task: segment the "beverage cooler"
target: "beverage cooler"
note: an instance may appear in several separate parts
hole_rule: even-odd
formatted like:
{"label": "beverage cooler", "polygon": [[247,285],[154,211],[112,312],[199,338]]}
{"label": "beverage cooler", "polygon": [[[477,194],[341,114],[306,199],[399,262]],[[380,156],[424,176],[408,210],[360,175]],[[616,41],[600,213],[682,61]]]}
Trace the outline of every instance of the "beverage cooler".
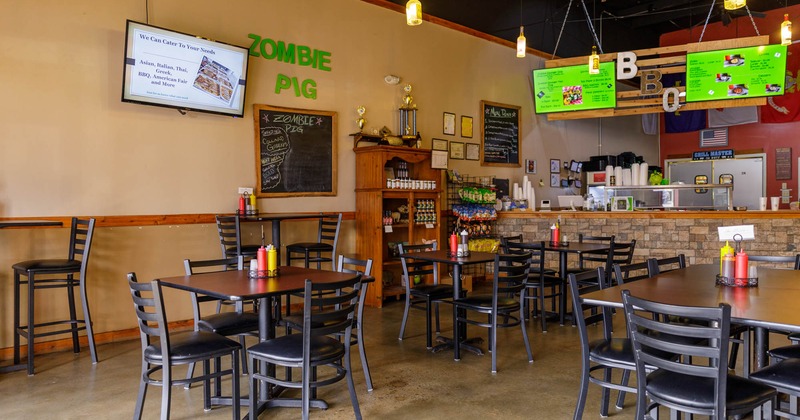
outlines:
{"label": "beverage cooler", "polygon": [[606,176],[605,171],[587,171],[582,173],[582,185],[581,194],[588,199],[590,196],[595,205],[595,207],[599,209],[604,209],[606,205],[604,201],[605,194]]}

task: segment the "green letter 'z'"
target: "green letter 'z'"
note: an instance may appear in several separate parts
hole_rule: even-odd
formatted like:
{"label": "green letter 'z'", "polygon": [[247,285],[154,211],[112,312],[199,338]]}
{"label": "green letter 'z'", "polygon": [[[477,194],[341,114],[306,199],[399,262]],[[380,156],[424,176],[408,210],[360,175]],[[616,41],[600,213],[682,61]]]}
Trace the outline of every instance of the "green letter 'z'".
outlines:
{"label": "green letter 'z'", "polygon": [[252,34],[248,34],[248,38],[250,38],[254,40],[250,47],[249,52],[250,55],[252,56],[259,57],[258,48],[261,38],[259,35],[254,34],[250,33]]}

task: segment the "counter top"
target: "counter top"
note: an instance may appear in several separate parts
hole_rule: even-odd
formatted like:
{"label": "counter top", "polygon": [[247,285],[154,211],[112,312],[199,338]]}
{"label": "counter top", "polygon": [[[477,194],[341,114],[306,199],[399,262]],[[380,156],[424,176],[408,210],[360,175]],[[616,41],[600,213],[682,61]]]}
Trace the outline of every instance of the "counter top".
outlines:
{"label": "counter top", "polygon": [[800,219],[800,211],[795,210],[761,211],[699,211],[659,210],[637,211],[598,211],[594,212],[565,210],[553,210],[549,211],[501,211],[497,213],[499,219],[553,218],[559,216],[566,219],[608,219],[612,218],[619,219]]}

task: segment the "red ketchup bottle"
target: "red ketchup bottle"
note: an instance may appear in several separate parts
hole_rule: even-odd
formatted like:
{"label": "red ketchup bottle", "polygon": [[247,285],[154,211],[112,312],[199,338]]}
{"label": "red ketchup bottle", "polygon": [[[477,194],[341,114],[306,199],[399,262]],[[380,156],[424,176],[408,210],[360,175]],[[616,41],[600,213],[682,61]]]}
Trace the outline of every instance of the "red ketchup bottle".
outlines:
{"label": "red ketchup bottle", "polygon": [[749,282],[748,277],[748,256],[743,248],[735,256],[735,266],[734,270],[735,284],[737,286],[747,286]]}

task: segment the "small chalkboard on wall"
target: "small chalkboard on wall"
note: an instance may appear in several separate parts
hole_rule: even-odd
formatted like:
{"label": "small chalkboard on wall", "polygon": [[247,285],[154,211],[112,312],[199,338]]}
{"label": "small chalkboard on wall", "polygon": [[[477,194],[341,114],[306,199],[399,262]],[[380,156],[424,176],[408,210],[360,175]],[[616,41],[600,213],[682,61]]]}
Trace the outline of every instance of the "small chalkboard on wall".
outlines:
{"label": "small chalkboard on wall", "polygon": [[481,166],[496,166],[521,167],[520,158],[520,107],[486,101],[481,101],[481,116],[480,120],[481,128]]}
{"label": "small chalkboard on wall", "polygon": [[337,132],[337,116],[336,112],[286,108],[255,104],[254,109],[255,137],[255,150],[257,185],[256,196],[261,197],[315,196],[335,196],[337,192],[337,144],[335,136]]}

